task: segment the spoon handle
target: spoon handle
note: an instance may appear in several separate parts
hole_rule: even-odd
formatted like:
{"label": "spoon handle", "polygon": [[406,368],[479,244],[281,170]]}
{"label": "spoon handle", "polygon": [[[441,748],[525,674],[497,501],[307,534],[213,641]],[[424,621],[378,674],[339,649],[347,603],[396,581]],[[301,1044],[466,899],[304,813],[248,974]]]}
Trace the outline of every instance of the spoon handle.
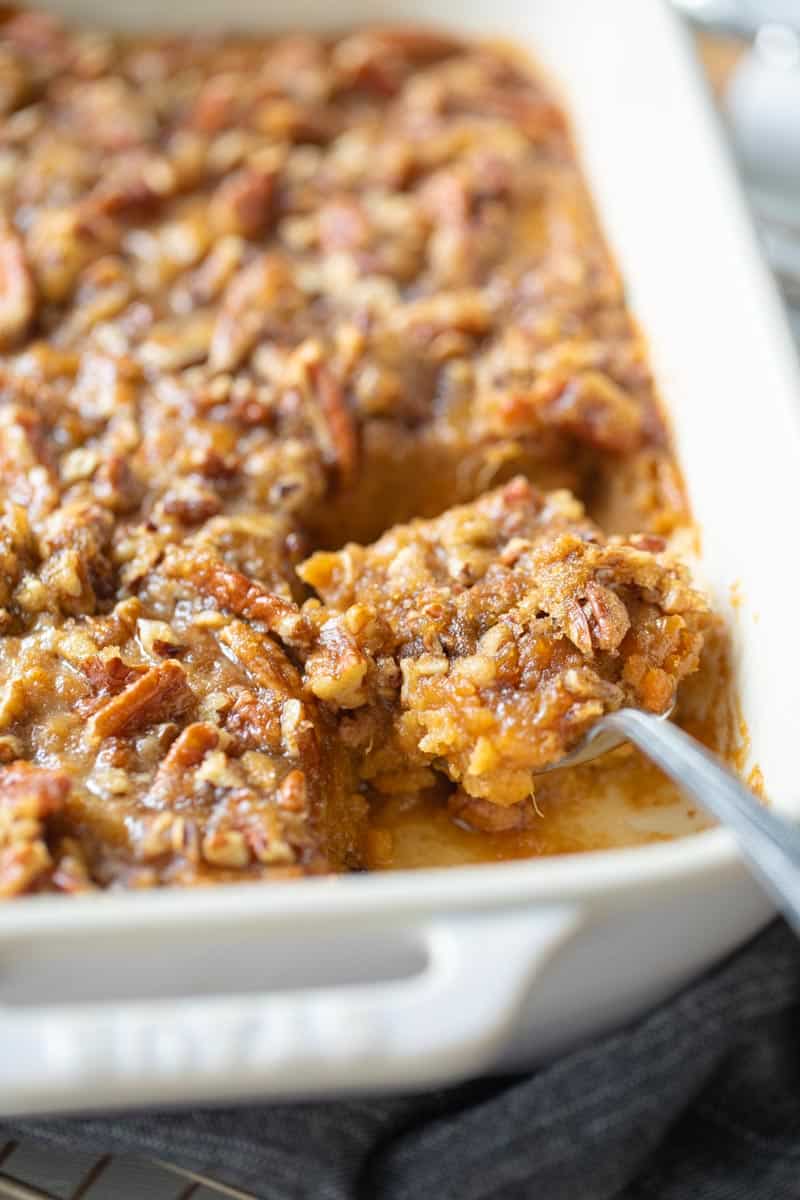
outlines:
{"label": "spoon handle", "polygon": [[762,807],[747,788],[713,755],[690,736],[670,722],[628,707],[608,715],[603,722],[603,727],[617,733],[635,744],[680,787],[736,835],[741,851],[753,873],[796,931],[800,935],[800,830]]}

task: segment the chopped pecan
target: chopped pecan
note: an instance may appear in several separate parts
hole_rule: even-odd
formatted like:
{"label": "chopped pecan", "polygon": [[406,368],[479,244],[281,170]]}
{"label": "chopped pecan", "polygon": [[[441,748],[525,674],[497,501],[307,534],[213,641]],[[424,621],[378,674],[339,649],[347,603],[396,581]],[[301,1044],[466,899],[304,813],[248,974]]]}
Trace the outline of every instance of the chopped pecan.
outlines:
{"label": "chopped pecan", "polygon": [[144,618],[140,618],[137,622],[137,632],[140,643],[147,654],[156,656],[174,658],[179,657],[185,648],[184,640],[167,622]]}
{"label": "chopped pecan", "polygon": [[464,289],[457,291],[444,291],[412,301],[399,308],[393,316],[393,322],[400,332],[426,331],[436,333],[452,330],[478,335],[485,333],[491,326],[491,312],[485,295],[480,289]]}
{"label": "chopped pecan", "polygon": [[599,649],[607,651],[616,651],[622,642],[631,624],[629,615],[625,604],[615,592],[591,580],[586,586],[586,594],[593,620],[592,640]]}
{"label": "chopped pecan", "polygon": [[226,732],[233,736],[240,747],[266,748],[277,750],[281,743],[280,708],[265,698],[259,698],[248,692],[238,696],[225,722]]}
{"label": "chopped pecan", "polygon": [[190,710],[195,702],[195,696],[188,684],[185,672],[178,662],[169,660],[162,664],[150,668],[132,682],[120,693],[105,703],[92,717],[88,726],[90,738],[99,740],[113,736],[127,736],[156,722],[183,716]]}
{"label": "chopped pecan", "polygon": [[591,631],[587,617],[577,599],[568,598],[563,605],[563,621],[565,633],[572,643],[587,657],[593,657],[593,651]]}
{"label": "chopped pecan", "polygon": [[16,816],[42,820],[59,811],[70,790],[70,779],[64,772],[36,766],[24,761],[19,761],[0,769],[0,804]]}
{"label": "chopped pecan", "polygon": [[222,508],[222,502],[218,494],[210,488],[194,482],[189,481],[177,487],[169,490],[164,496],[162,502],[163,511],[168,515],[176,518],[185,525],[201,525],[219,513]]}
{"label": "chopped pecan", "polygon": [[99,501],[116,513],[126,515],[134,511],[140,503],[145,493],[145,483],[137,474],[129,461],[118,454],[112,454],[101,462],[93,478],[94,492]]}
{"label": "chopped pecan", "polygon": [[[166,755],[160,763],[150,786],[142,799],[143,807],[161,811],[160,816],[169,820],[162,820],[162,829],[170,829],[172,818],[172,810],[181,798],[191,799],[194,793],[196,778],[195,769],[201,765],[207,755],[217,749],[220,739],[220,730],[205,722],[194,722],[185,727],[172,744]],[[152,824],[149,828],[149,835],[152,842],[153,829]]]}
{"label": "chopped pecan", "polygon": [[194,364],[203,362],[208,358],[214,326],[214,318],[206,312],[200,311],[178,322],[164,321],[153,327],[139,348],[139,359],[147,370],[163,371],[181,370]]}
{"label": "chopped pecan", "polygon": [[552,401],[543,405],[540,411],[545,422],[555,424],[570,430],[583,439],[601,448],[619,452],[630,451],[640,444],[643,436],[643,411],[639,404],[611,379],[598,371],[585,371],[563,385]]}
{"label": "chopped pecan", "polygon": [[231,371],[240,365],[251,352],[265,328],[283,312],[299,300],[292,276],[284,260],[276,254],[264,254],[240,270],[228,284],[214,328],[209,354],[209,363],[214,371]]}
{"label": "chopped pecan", "polygon": [[238,830],[218,828],[208,831],[201,842],[201,852],[204,859],[214,866],[237,869],[246,866],[250,860],[250,851],[244,833]]}
{"label": "chopped pecan", "polygon": [[66,57],[70,49],[64,25],[55,15],[41,11],[17,11],[13,5],[4,5],[0,13],[2,20],[2,38],[34,58],[42,58],[46,61],[59,62]]}
{"label": "chopped pecan", "polygon": [[228,647],[245,669],[252,680],[260,686],[282,695],[289,691],[299,691],[301,684],[300,674],[281,648],[268,636],[259,635],[247,625],[240,621],[232,621],[219,631],[219,639]]}
{"label": "chopped pecan", "polygon": [[386,25],[369,32],[379,45],[402,53],[411,63],[429,65],[454,55],[464,50],[465,44],[463,40],[442,30],[420,26]]}
{"label": "chopped pecan", "polygon": [[364,685],[369,669],[369,660],[359,647],[357,641],[342,622],[334,617],[324,623],[319,633],[315,647],[306,662],[306,680],[312,692],[319,698],[340,708],[357,708],[368,697]]}
{"label": "chopped pecan", "polygon": [[190,769],[198,765],[209,751],[215,749],[219,742],[219,730],[207,723],[197,722],[187,726],[173,743],[163,762],[163,770],[183,770]]}
{"label": "chopped pecan", "polygon": [[81,203],[79,221],[82,228],[87,230],[100,228],[99,219],[108,218],[153,205],[158,199],[158,194],[141,174],[141,164],[135,164],[124,171],[118,170],[112,178],[103,181],[96,190],[88,194]]}
{"label": "chopped pecan", "polygon": [[39,295],[49,303],[60,303],[66,300],[74,288],[80,272],[92,259],[100,256],[115,239],[107,229],[89,228],[78,206],[59,209],[44,209],[39,211],[26,235],[26,251]]}
{"label": "chopped pecan", "polygon": [[242,238],[228,234],[217,240],[207,256],[190,277],[188,283],[188,292],[193,302],[204,304],[218,297],[241,265],[246,246]]}
{"label": "chopped pecan", "polygon": [[237,105],[237,76],[231,73],[221,73],[213,76],[205,81],[196,96],[187,117],[187,125],[200,133],[214,135],[230,123],[236,111]]}
{"label": "chopped pecan", "polygon": [[359,448],[358,431],[353,414],[340,384],[333,374],[324,363],[317,363],[312,370],[316,393],[328,433],[332,456],[337,465],[341,483],[347,485],[355,481],[359,462]]}
{"label": "chopped pecan", "polygon": [[457,52],[461,45],[456,39],[436,31],[401,27],[387,27],[356,33],[339,41],[333,54],[341,85],[360,88],[383,97],[394,96],[399,92],[405,79],[414,67],[436,62]]}
{"label": "chopped pecan", "polygon": [[246,166],[221,182],[211,200],[209,215],[214,226],[220,233],[237,235],[247,238],[254,238],[265,232],[273,216],[277,174],[275,170],[250,166]]}
{"label": "chopped pecan", "polygon": [[279,807],[295,813],[301,813],[306,811],[308,802],[305,773],[296,769],[289,772],[278,789],[276,799]]}
{"label": "chopped pecan", "polygon": [[80,670],[86,677],[92,690],[92,697],[80,702],[78,707],[82,714],[92,713],[110,697],[119,694],[132,682],[144,674],[147,668],[143,666],[126,664],[118,655],[102,658],[94,654],[80,663]]}
{"label": "chopped pecan", "polygon": [[65,773],[34,766],[22,760],[0,769],[0,897],[16,895],[32,887],[52,863],[45,837],[46,823],[49,817],[60,811],[70,790],[70,780]]}
{"label": "chopped pecan", "polygon": [[24,573],[32,570],[36,562],[36,552],[35,543],[27,516],[22,506],[12,504],[7,507],[7,512],[0,517],[0,606],[6,607],[11,604],[15,589]]}
{"label": "chopped pecan", "polygon": [[96,503],[78,500],[64,503],[42,523],[39,539],[39,552],[44,561],[40,571],[41,580],[48,586],[59,609],[69,615],[93,611],[98,599],[110,598],[114,590],[114,570],[109,551],[114,522],[112,514]]}
{"label": "chopped pecan", "polygon": [[0,898],[15,896],[29,889],[51,864],[51,858],[45,842],[41,838],[21,837],[4,846],[0,839]]}
{"label": "chopped pecan", "polygon": [[217,557],[200,553],[184,553],[176,552],[167,556],[160,569],[169,577],[186,581],[193,590],[214,600],[220,607],[248,620],[259,622],[288,642],[303,641],[308,633],[307,623],[296,605],[277,595],[241,573],[229,567]]}
{"label": "chopped pecan", "polygon": [[33,319],[35,311],[35,288],[22,243],[15,233],[7,227],[0,228],[0,348],[7,349],[20,340],[27,331]]}

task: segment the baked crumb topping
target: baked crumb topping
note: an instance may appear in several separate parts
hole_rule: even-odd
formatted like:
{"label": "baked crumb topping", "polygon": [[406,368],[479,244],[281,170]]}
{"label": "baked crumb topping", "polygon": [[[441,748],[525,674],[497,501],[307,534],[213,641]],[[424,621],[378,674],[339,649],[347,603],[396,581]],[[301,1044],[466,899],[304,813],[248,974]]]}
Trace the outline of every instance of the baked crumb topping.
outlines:
{"label": "baked crumb topping", "polygon": [[458,820],[497,830],[517,828],[538,766],[559,756],[601,712],[627,702],[663,712],[698,661],[711,616],[661,537],[687,522],[685,499],[643,351],[581,179],[564,116],[536,74],[508,51],[420,29],[367,29],[336,38],[121,37],[66,28],[45,13],[13,11],[0,27],[0,895],[273,878],[356,868],[367,863],[370,798],[440,786]]}
{"label": "baked crumb topping", "polygon": [[696,668],[710,614],[703,598],[689,586],[687,571],[656,553],[658,538],[606,539],[568,492],[542,494],[520,477],[499,490],[435,519],[393,528],[373,546],[318,553],[300,567],[300,575],[322,597],[323,606],[310,602],[305,608],[318,630],[318,642],[306,662],[306,679],[313,694],[354,717],[342,727],[349,744],[364,748],[361,772],[377,789],[412,791],[422,780],[420,768],[442,770],[468,795],[508,807],[533,795],[535,770],[560,759],[600,715],[628,703],[660,714],[673,706],[679,681]]}

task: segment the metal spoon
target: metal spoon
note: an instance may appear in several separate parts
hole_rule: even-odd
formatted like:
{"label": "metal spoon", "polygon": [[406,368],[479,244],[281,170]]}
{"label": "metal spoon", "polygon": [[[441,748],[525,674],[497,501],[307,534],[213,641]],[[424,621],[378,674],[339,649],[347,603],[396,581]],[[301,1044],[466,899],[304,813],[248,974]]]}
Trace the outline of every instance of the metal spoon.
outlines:
{"label": "metal spoon", "polygon": [[711,753],[689,735],[668,720],[669,713],[657,716],[631,708],[624,708],[601,717],[571,753],[544,770],[552,770],[587,762],[628,741],[633,743],[691,797],[735,834],[742,854],[754,875],[798,934],[800,930],[800,830],[761,806],[747,788]]}

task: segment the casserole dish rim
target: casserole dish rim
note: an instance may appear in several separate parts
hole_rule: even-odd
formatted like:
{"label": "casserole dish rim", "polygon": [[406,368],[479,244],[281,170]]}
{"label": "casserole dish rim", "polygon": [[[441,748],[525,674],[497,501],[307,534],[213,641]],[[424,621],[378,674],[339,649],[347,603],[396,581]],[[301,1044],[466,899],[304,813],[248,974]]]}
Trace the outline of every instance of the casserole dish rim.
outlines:
{"label": "casserole dish rim", "polygon": [[88,923],[105,925],[110,921],[141,913],[146,924],[157,914],[150,911],[163,906],[171,919],[179,919],[184,908],[188,918],[201,909],[206,916],[219,904],[229,906],[232,912],[260,910],[262,915],[300,913],[312,909],[324,899],[324,915],[363,909],[365,888],[373,892],[370,911],[457,905],[465,871],[476,885],[465,907],[476,907],[476,892],[483,892],[488,903],[507,894],[532,900],[550,900],[566,896],[585,899],[612,891],[619,894],[643,887],[656,887],[717,869],[722,872],[742,865],[733,833],[717,827],[651,844],[490,863],[331,875],[267,884],[258,881],[199,889],[169,887],[142,892],[99,892],[70,897],[48,894],[22,896],[0,906],[0,934],[25,927],[31,932],[45,922],[53,933],[51,922],[75,930],[69,914],[79,915]]}

